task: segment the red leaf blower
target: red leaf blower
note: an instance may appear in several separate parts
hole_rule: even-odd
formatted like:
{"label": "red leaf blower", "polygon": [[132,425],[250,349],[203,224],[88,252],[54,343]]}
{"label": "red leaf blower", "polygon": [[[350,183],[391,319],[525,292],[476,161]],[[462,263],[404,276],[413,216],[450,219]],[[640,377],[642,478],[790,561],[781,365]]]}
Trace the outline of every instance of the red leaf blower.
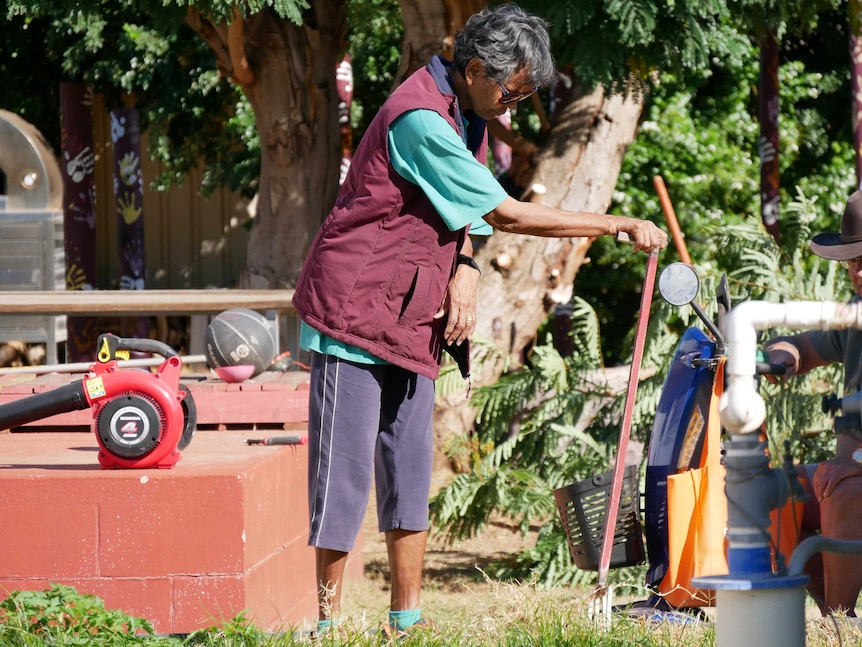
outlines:
{"label": "red leaf blower", "polygon": [[[122,468],[171,468],[181,457],[180,451],[186,448],[191,441],[196,425],[197,414],[192,396],[188,388],[180,383],[182,364],[179,354],[161,341],[146,339],[121,338],[111,334],[101,334],[98,339],[97,363],[93,364],[87,377],[56,389],[17,400],[0,406],[0,429],[8,429],[50,416],[91,407],[93,416],[91,427],[96,436],[100,448],[98,459],[103,469]],[[155,372],[131,369],[121,370],[117,365],[118,350],[123,357],[130,351],[154,353],[165,358]]]}

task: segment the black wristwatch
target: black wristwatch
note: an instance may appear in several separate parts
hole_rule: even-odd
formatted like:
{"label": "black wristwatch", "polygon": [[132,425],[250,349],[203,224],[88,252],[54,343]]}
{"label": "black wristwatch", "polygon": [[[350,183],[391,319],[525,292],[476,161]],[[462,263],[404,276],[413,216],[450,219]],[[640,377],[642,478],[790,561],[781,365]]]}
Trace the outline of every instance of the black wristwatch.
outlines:
{"label": "black wristwatch", "polygon": [[458,254],[457,260],[457,264],[460,265],[464,264],[468,265],[477,271],[481,274],[481,270],[475,260],[471,257],[464,254]]}

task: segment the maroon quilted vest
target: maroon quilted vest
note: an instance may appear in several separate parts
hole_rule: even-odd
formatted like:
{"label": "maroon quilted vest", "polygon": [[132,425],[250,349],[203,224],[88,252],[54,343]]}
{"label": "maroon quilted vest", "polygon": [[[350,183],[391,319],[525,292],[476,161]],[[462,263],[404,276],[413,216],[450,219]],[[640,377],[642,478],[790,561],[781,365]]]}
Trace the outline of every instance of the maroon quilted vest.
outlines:
{"label": "maroon quilted vest", "polygon": [[447,120],[478,159],[484,163],[488,151],[484,120],[473,116],[467,133],[447,74],[448,63],[437,57],[402,83],[380,109],[362,139],[335,204],[313,241],[297,283],[293,303],[302,319],[317,330],[337,340],[361,348],[382,359],[433,379],[438,376],[446,317],[435,321],[432,316],[439,310],[447,284],[454,272],[457,253],[466,230],[450,231],[419,187],[399,176],[390,163],[387,140],[390,124],[404,112],[419,108],[434,110]]}

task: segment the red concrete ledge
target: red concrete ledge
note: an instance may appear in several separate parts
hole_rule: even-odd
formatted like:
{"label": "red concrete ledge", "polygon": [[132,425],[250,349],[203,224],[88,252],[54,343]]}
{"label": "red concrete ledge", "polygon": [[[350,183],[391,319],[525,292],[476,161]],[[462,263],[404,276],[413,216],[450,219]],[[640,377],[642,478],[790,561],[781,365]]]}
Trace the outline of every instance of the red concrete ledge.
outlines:
{"label": "red concrete ledge", "polygon": [[[107,606],[150,620],[158,633],[185,633],[218,623],[244,610],[257,626],[274,631],[311,622],[317,617],[313,550],[307,546],[307,455],[305,446],[271,447],[245,445],[245,440],[261,435],[252,431],[198,432],[173,470],[101,470],[97,460],[98,443],[90,433],[0,433],[0,594],[18,590],[44,590],[53,581],[102,598]],[[360,558],[349,565],[350,577],[362,577]]]}
{"label": "red concrete ledge", "polygon": [[[212,374],[181,380],[191,391],[196,406],[198,426],[202,429],[225,429],[230,427],[295,429],[297,424],[304,425],[308,416],[308,374],[300,371],[265,372],[249,380],[239,383],[225,383]],[[31,395],[45,392],[81,379],[83,374],[54,373],[39,375],[31,373],[0,374],[0,405]],[[22,425],[21,429],[36,428],[49,430],[88,429],[92,420],[91,410],[85,409],[47,417]]]}

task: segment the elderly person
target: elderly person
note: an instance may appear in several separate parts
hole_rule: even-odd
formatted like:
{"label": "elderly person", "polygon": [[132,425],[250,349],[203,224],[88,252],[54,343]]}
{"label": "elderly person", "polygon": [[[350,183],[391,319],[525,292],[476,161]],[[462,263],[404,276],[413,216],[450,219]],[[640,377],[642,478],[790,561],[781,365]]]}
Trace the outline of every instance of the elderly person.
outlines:
{"label": "elderly person", "polygon": [[[800,475],[811,498],[806,504],[803,519],[803,532],[820,532],[827,537],[850,540],[862,540],[862,434],[862,430],[848,430],[837,437],[835,458],[816,465],[803,466]],[[844,330],[809,331],[791,336],[772,339],[764,345],[770,362],[787,365],[786,377],[803,374],[819,366],[837,363],[844,363],[844,395],[856,394],[862,384],[862,330],[849,328]],[[854,617],[857,598],[862,587],[862,556],[825,553],[810,559],[808,569],[810,579],[809,590],[824,614],[840,610]],[[844,262],[855,294],[850,303],[862,301],[862,191],[856,191],[849,198],[843,213],[840,232],[820,233],[809,242],[813,252],[822,258]]]}
{"label": "elderly person", "polygon": [[468,233],[490,233],[492,229],[539,236],[570,237],[628,234],[638,251],[665,247],[668,237],[651,222],[605,214],[575,213],[510,198],[485,165],[487,153],[486,120],[494,119],[556,78],[546,23],[510,3],[474,14],[455,38],[453,62],[436,57],[404,81],[389,97],[365,132],[335,205],[313,241],[298,282],[293,302],[303,321],[302,346],[311,351],[309,485],[310,543],[315,548],[320,609],[319,631],[326,631],[339,611],[343,569],[362,522],[374,473],[379,527],[385,535],[392,583],[389,621],[383,631],[397,636],[424,622],[420,612],[420,589],[428,526],[428,505],[433,455],[432,421],[434,388],[445,344],[463,345],[475,331],[477,285],[480,275]]}

